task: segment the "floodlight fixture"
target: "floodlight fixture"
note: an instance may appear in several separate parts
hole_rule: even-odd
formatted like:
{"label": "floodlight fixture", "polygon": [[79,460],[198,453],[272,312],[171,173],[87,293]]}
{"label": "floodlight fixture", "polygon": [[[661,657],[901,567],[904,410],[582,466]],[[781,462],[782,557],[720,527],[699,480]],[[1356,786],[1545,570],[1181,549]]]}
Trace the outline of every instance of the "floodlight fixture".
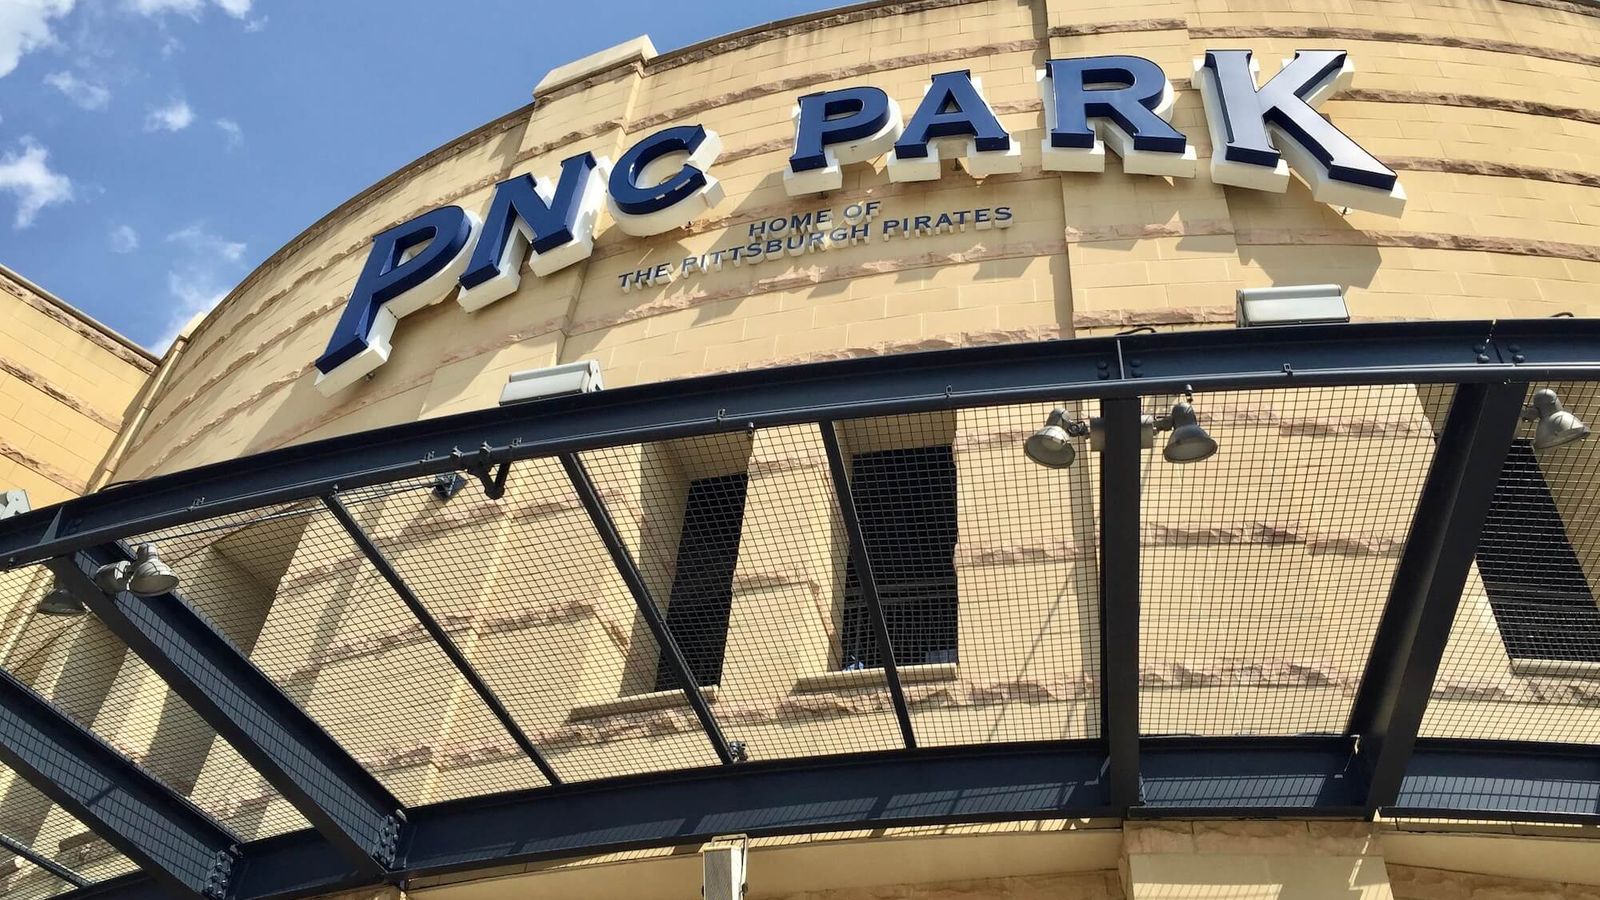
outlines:
{"label": "floodlight fixture", "polygon": [[1204,460],[1215,454],[1219,447],[1218,442],[1199,424],[1195,410],[1189,399],[1184,399],[1175,404],[1170,414],[1155,423],[1158,431],[1170,430],[1171,434],[1163,451],[1163,456],[1169,463],[1184,464]]}
{"label": "floodlight fixture", "polygon": [[39,601],[35,608],[36,612],[43,615],[66,617],[82,616],[88,613],[88,608],[75,594],[56,581],[49,592]]}
{"label": "floodlight fixture", "polygon": [[1024,449],[1027,456],[1037,464],[1050,468],[1067,468],[1075,461],[1076,453],[1072,438],[1090,434],[1090,426],[1083,422],[1070,420],[1066,410],[1057,407],[1049,414],[1046,425],[1025,440]]}
{"label": "floodlight fixture", "polygon": [[1534,393],[1531,405],[1523,410],[1522,419],[1537,423],[1532,447],[1537,450],[1545,450],[1569,444],[1586,438],[1590,432],[1589,426],[1565,409],[1558,394],[1553,389],[1543,388]]}
{"label": "floodlight fixture", "polygon": [[103,593],[116,594],[125,591],[141,597],[158,596],[175,590],[179,584],[179,578],[165,562],[161,560],[154,544],[144,543],[136,547],[134,561],[121,561],[103,566],[96,570],[93,577],[94,583]]}
{"label": "floodlight fixture", "polygon": [[[1144,414],[1140,420],[1140,447],[1146,449],[1153,447],[1155,432],[1171,432],[1162,454],[1168,462],[1183,464],[1204,460],[1217,453],[1218,443],[1199,423],[1192,402],[1192,392],[1186,392],[1185,398],[1176,403],[1169,414],[1159,418]],[[1047,468],[1067,468],[1075,462],[1077,452],[1072,439],[1087,436],[1092,451],[1103,452],[1105,448],[1105,432],[1103,419],[1071,420],[1065,409],[1057,408],[1050,413],[1045,425],[1025,441],[1024,450],[1029,459]]]}

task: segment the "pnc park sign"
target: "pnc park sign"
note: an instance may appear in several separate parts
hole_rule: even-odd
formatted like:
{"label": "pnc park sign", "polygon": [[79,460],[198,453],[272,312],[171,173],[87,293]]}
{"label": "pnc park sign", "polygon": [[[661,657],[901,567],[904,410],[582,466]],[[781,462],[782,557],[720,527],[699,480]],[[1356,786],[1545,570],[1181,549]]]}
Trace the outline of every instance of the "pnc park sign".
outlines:
{"label": "pnc park sign", "polygon": [[[517,291],[525,264],[537,277],[549,275],[591,256],[602,205],[624,234],[648,237],[684,227],[717,205],[724,191],[710,170],[723,148],[718,134],[699,125],[677,125],[654,133],[633,144],[616,162],[584,152],[565,159],[555,180],[525,174],[500,182],[482,216],[454,205],[434,209],[375,236],[368,257],[325,351],[316,362],[318,390],[330,396],[371,373],[388,360],[397,321],[456,292],[458,304],[473,312]],[[1259,67],[1249,50],[1212,50],[1194,61],[1194,83],[1200,88],[1212,144],[1210,179],[1219,184],[1283,193],[1293,168],[1319,202],[1399,216],[1407,198],[1395,174],[1316,110],[1320,104],[1348,84],[1354,71],[1345,50],[1301,50],[1264,84],[1258,84]],[[893,182],[935,181],[943,176],[950,157],[975,178],[1021,171],[1021,143],[1004,128],[985,99],[981,79],[964,70],[935,74],[909,120],[882,88],[858,86],[800,96],[794,108],[795,141],[782,178],[788,195],[802,197],[841,189],[844,167],[872,164],[882,158]],[[1156,63],[1134,55],[1052,59],[1037,74],[1046,124],[1040,159],[1046,172],[1102,173],[1108,149],[1130,174],[1180,178],[1196,175],[1197,151],[1169,121],[1176,97],[1171,81]],[[878,202],[863,202],[751,226],[747,243],[683,261],[681,275],[703,271],[863,242],[883,213]],[[1009,206],[879,222],[882,237],[932,233],[959,214],[961,227],[1006,227],[1012,216]],[[621,275],[619,287],[626,291],[674,277],[672,265]]]}

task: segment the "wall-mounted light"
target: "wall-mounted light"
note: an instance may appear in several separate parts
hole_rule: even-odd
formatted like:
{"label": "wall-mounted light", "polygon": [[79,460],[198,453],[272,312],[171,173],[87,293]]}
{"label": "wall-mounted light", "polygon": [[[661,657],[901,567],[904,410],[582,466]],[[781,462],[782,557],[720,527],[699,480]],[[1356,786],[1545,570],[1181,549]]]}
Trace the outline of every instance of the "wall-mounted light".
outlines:
{"label": "wall-mounted light", "polygon": [[1313,285],[1287,285],[1262,288],[1242,289],[1237,292],[1237,325],[1243,327],[1349,323],[1350,317],[1344,295],[1344,287],[1332,284]]}
{"label": "wall-mounted light", "polygon": [[499,402],[502,406],[517,403],[554,397],[593,392],[603,389],[600,366],[594,359],[512,373],[501,395]]}
{"label": "wall-mounted light", "polygon": [[[1141,447],[1147,449],[1153,446],[1155,432],[1171,432],[1163,451],[1163,456],[1169,463],[1184,464],[1204,460],[1218,452],[1218,442],[1199,424],[1190,393],[1172,407],[1170,414],[1158,418],[1146,415],[1141,418]],[[1050,413],[1045,425],[1025,441],[1024,450],[1029,459],[1040,465],[1051,468],[1066,468],[1074,463],[1077,453],[1072,439],[1088,435],[1091,449],[1099,453],[1104,451],[1104,430],[1102,418],[1072,421],[1064,409],[1056,408]]]}
{"label": "wall-mounted light", "polygon": [[1069,420],[1066,410],[1057,407],[1050,413],[1045,426],[1028,438],[1024,444],[1024,451],[1029,458],[1040,465],[1050,468],[1067,468],[1075,461],[1076,453],[1072,438],[1090,434],[1090,427],[1083,422]]}
{"label": "wall-mounted light", "polygon": [[136,546],[134,561],[121,561],[100,567],[93,575],[94,584],[103,592],[112,595],[125,591],[141,597],[157,596],[174,591],[181,581],[171,568],[161,559],[155,546],[149,543]]}
{"label": "wall-mounted light", "polygon": [[1191,400],[1186,398],[1175,404],[1170,414],[1155,422],[1156,431],[1172,431],[1163,452],[1164,458],[1171,463],[1184,464],[1205,460],[1218,451],[1218,443],[1199,423]]}
{"label": "wall-mounted light", "polygon": [[53,616],[72,617],[87,615],[88,609],[76,595],[56,581],[52,585],[50,591],[36,604],[35,611],[40,614]]}
{"label": "wall-mounted light", "polygon": [[1549,388],[1543,388],[1534,393],[1531,405],[1524,409],[1522,416],[1524,420],[1537,422],[1533,444],[1534,449],[1541,450],[1549,449],[1584,439],[1590,432],[1589,426],[1565,409],[1557,393]]}

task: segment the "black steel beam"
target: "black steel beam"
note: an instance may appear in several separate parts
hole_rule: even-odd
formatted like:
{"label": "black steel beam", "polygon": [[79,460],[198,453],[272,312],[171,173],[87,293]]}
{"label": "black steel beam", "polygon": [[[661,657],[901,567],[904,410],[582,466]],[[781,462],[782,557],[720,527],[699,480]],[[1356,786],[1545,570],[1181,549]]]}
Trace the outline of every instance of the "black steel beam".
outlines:
{"label": "black steel beam", "polygon": [[[226,896],[238,841],[228,830],[68,717],[7,671],[0,670],[0,760],[21,775],[26,781],[136,863],[160,886],[174,895],[218,898]],[[82,883],[82,878],[58,865],[30,856],[30,860],[67,880]]]}
{"label": "black steel beam", "polygon": [[507,732],[517,746],[533,763],[551,785],[559,784],[563,781],[454,641],[336,495],[330,494],[324,498],[325,505],[368,560],[391,587]]}
{"label": "black steel beam", "polygon": [[883,670],[905,748],[914,749],[917,745],[885,615],[878,592],[876,579],[870,555],[855,503],[847,469],[839,442],[835,422],[825,421],[818,424],[824,444],[837,503],[848,537],[856,575],[873,626],[881,657]]}
{"label": "black steel beam", "polygon": [[[1100,780],[1101,751],[1090,742],[887,751],[816,759],[758,762],[587,786],[573,785],[551,791],[506,796],[495,802],[452,803],[431,807],[420,817],[406,861],[409,871],[433,873],[651,846],[695,844],[720,834],[760,836],[929,824],[1107,815],[1109,811]],[[488,834],[502,838],[491,847]]]}
{"label": "black steel beam", "polygon": [[93,586],[93,573],[102,566],[133,559],[121,544],[81,551],[69,559],[52,560],[51,567],[59,581],[81,598],[100,621],[153,669],[204,720],[293,805],[359,872],[374,878],[383,876],[394,859],[404,818],[402,807],[385,788],[177,592],[146,599],[127,594],[106,595]]}
{"label": "black steel beam", "polygon": [[1419,738],[1395,802],[1382,810],[1386,817],[1447,818],[1532,822],[1555,822],[1600,825],[1600,747],[1595,746]]}
{"label": "black steel beam", "polygon": [[1355,740],[1343,736],[1257,737],[1230,736],[1206,738],[1145,738],[1141,748],[1142,805],[1130,810],[1132,816],[1144,818],[1291,817],[1361,817],[1367,786],[1356,757]]}
{"label": "black steel beam", "polygon": [[1141,803],[1139,722],[1140,486],[1142,411],[1137,397],[1103,400],[1101,407],[1105,443],[1100,465],[1101,511],[1100,557],[1101,687],[1101,734],[1108,751],[1108,791],[1114,806],[1125,810]]}
{"label": "black steel beam", "polygon": [[[1149,738],[1144,741],[1145,804],[1127,811],[1108,798],[1101,742],[1008,743],[768,761],[635,776],[463,799],[412,809],[406,850],[391,881],[641,848],[693,845],[730,832],[759,836],[974,822],[1114,816],[1127,812],[1136,818],[1246,817],[1295,819],[1360,816],[1366,792],[1349,737],[1288,737]],[[1385,813],[1449,818],[1595,822],[1600,803],[1600,759],[1594,748],[1422,740],[1400,802]],[[328,894],[364,884],[315,832],[303,831],[246,844],[230,900],[282,900]],[[148,875],[133,875],[66,895],[74,899],[155,900]]]}
{"label": "black steel beam", "polygon": [[1350,718],[1349,732],[1359,736],[1370,781],[1366,807],[1369,814],[1396,803],[1468,576],[1502,465],[1512,442],[1527,388],[1524,384],[1461,384],[1457,389],[1414,515]]}
{"label": "black steel beam", "polygon": [[36,867],[40,868],[56,878],[76,887],[86,887],[90,882],[75,871],[36,851],[19,841],[0,832],[0,845]]}
{"label": "black steel beam", "polygon": [[709,376],[546,400],[410,423],[295,446],[116,487],[0,522],[0,560],[11,568],[147,531],[280,502],[314,499],[339,486],[349,489],[461,469],[477,459],[452,457],[452,450],[490,445],[494,462],[559,454],[625,441],[651,441],[739,429],[1003,403],[1120,397],[1178,391],[1187,383],[1206,390],[1288,387],[1318,384],[1405,383],[1593,377],[1600,362],[1600,321],[1562,320],[1384,323],[1206,331],[1016,344],[886,356]]}
{"label": "black steel beam", "polygon": [[687,701],[700,723],[719,760],[724,764],[735,763],[736,757],[704,697],[681,651],[633,558],[625,545],[581,460],[572,454],[563,454],[560,459],[573,487],[654,638],[663,659],[681,687]]}

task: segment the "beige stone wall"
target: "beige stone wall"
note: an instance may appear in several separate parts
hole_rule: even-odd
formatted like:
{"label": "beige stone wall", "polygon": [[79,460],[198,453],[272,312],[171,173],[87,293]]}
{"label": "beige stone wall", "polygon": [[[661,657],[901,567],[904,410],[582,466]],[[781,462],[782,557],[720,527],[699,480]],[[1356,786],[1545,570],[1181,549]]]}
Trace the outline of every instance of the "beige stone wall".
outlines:
{"label": "beige stone wall", "polygon": [[123,424],[125,414],[155,367],[149,354],[9,270],[0,267],[0,488],[27,490],[35,509],[85,493]]}
{"label": "beige stone wall", "polygon": [[[1600,314],[1600,61],[1595,10],[1558,0],[1347,0],[1317,12],[1286,0],[1153,0],[1145,4],[916,0],[797,20],[592,73],[439,150],[340,207],[263,265],[199,327],[165,380],[115,477],[138,478],[343,433],[492,406],[509,371],[596,358],[610,387],[717,371],[910,350],[1106,333],[1128,327],[1232,327],[1234,290],[1273,283],[1342,282],[1358,320]],[[1340,732],[1433,448],[1448,392],[1399,386],[1204,395],[1196,403],[1225,452],[1203,466],[1167,467],[1154,447],[1146,457],[1142,701],[1146,734]],[[475,483],[444,505],[421,484],[349,498],[355,512],[556,768],[574,781],[713,761],[681,694],[650,691],[659,652],[557,462],[519,464],[503,501],[486,501]],[[160,535],[191,599],[410,805],[543,782],[327,515],[308,505]],[[949,444],[957,470],[959,663],[906,666],[913,722],[923,745],[1093,737],[1098,726],[1097,458],[1086,450],[1069,471],[1031,466],[1019,449],[1049,407],[1028,405],[842,424],[845,453]],[[668,594],[689,482],[742,470],[750,473],[722,681],[704,692],[724,729],[759,758],[895,748],[900,740],[881,673],[837,671],[846,551],[817,429],[786,428],[583,455],[651,590]],[[1299,47],[1348,47],[1359,70],[1355,87],[1325,107],[1335,121],[1400,172],[1411,202],[1400,220],[1322,207],[1296,182],[1280,197],[1190,180],[1043,173],[1037,157],[1043,126],[1032,72],[1051,55],[1135,53],[1157,60],[1181,88],[1175,122],[1209,156],[1199,98],[1186,83],[1191,58],[1219,45],[1251,47],[1266,63]],[[603,224],[593,257],[472,315],[447,301],[400,322],[392,360],[368,380],[330,399],[313,388],[314,367],[376,232],[445,202],[482,211],[496,182],[520,172],[554,175],[561,159],[586,149],[612,157],[658,127],[694,121],[721,132],[728,149],[714,167],[728,198],[691,229],[639,240]],[[834,196],[796,204],[781,188],[794,96],[809,89],[880,84],[909,112],[932,73],[965,67],[982,76],[988,98],[1024,149],[1023,173],[976,183],[959,171],[929,185],[892,185],[881,170],[853,167]],[[30,681],[249,838],[303,826],[297,815],[94,624],[33,624],[21,636]],[[1591,679],[1517,671],[1503,650],[1480,578],[1472,576],[1426,731],[1434,735],[1539,727],[1546,739],[1600,741]],[[1014,225],[851,247],[623,293],[618,275],[739,241],[752,221],[870,198],[895,217],[954,208],[1012,206]],[[1559,503],[1575,523],[1595,498],[1589,447],[1544,460]],[[51,827],[44,811],[7,796],[0,817],[14,832]],[[1600,397],[1567,389],[1578,415],[1600,422]],[[1573,539],[1594,573],[1600,535],[1574,529]],[[1148,398],[1157,415],[1175,398]]]}
{"label": "beige stone wall", "polygon": [[[1600,259],[1600,111],[1594,10],[1574,3],[1355,0],[1312,13],[1275,0],[1170,0],[1140,4],[919,0],[799,20],[640,61],[636,58],[570,84],[426,157],[333,212],[260,268],[197,330],[193,351],[164,390],[120,475],[141,476],[329,435],[491,405],[507,372],[566,360],[599,359],[611,386],[739,368],[914,348],[1037,339],[1146,324],[1162,327],[1230,326],[1236,287],[1331,280],[1348,285],[1358,319],[1503,317],[1592,312]],[[372,233],[444,202],[482,210],[495,181],[523,172],[554,176],[562,158],[587,149],[614,157],[634,140],[663,126],[694,121],[720,132],[728,149],[714,167],[728,198],[693,228],[648,239],[629,238],[603,222],[594,257],[551,278],[526,278],[519,293],[473,315],[446,302],[408,318],[397,330],[394,359],[370,381],[331,399],[312,390],[313,365],[361,265]],[[1320,206],[1297,182],[1285,196],[1214,186],[1206,173],[1210,145],[1197,92],[1188,88],[1189,61],[1209,46],[1250,47],[1267,66],[1297,48],[1345,47],[1358,67],[1355,86],[1325,108],[1342,127],[1398,171],[1412,200],[1400,220]],[[891,185],[883,172],[854,166],[835,196],[796,204],[778,179],[793,133],[788,113],[798,92],[863,83],[884,86],[909,112],[931,73],[960,67],[982,76],[990,100],[1024,149],[1024,172],[976,183],[960,172],[928,185]],[[1048,55],[1141,53],[1160,62],[1181,90],[1174,120],[1197,146],[1203,165],[1194,180],[1124,176],[1114,161],[1103,175],[1058,175],[1038,169],[1042,116],[1032,74]],[[764,215],[878,199],[893,216],[956,207],[1012,205],[1018,217],[1014,228],[883,242],[722,272],[625,294],[616,285],[619,274],[731,243]]]}

